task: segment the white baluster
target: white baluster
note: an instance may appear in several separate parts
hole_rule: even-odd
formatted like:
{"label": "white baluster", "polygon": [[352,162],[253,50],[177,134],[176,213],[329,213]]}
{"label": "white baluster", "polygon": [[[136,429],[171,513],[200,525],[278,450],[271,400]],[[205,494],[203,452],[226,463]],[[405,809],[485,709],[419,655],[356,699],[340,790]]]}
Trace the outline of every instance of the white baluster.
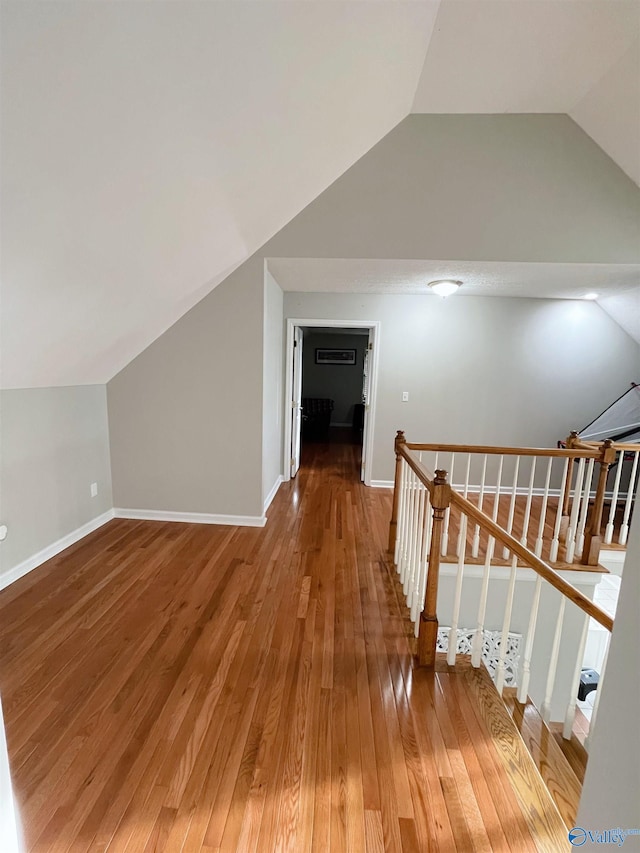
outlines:
{"label": "white baluster", "polygon": [[613,540],[615,515],[617,508],[619,489],[624,457],[624,451],[620,451],[617,457],[617,463],[613,489],[608,520],[605,531],[604,544],[610,544]]}
{"label": "white baluster", "polygon": [[569,702],[565,716],[563,731],[563,739],[571,740],[576,711],[577,694],[579,686],[587,639],[590,620],[589,616],[585,614],[584,618],[583,625],[577,656],[577,661],[571,685]]}
{"label": "white baluster", "polygon": [[411,610],[416,591],[417,580],[419,575],[419,567],[421,555],[421,549],[424,520],[424,494],[426,490],[421,481],[418,481],[418,489],[416,505],[416,522],[412,546],[411,570],[408,588],[407,601],[407,605]]}
{"label": "white baluster", "polygon": [[625,504],[623,520],[620,531],[619,538],[619,544],[626,545],[628,535],[630,514],[635,488],[636,474],[638,467],[638,463],[640,451],[635,451],[633,464],[628,486],[627,496]]}
{"label": "white baluster", "polygon": [[550,722],[551,710],[551,703],[556,674],[564,617],[566,601],[564,595],[561,595],[560,603],[552,649],[549,661],[549,668],[544,701],[541,710],[541,715],[546,723]]}
{"label": "white baluster", "polygon": [[[484,455],[478,505],[479,509],[482,509],[484,494],[486,473],[487,461],[487,454]],[[480,528],[479,524],[475,524],[472,546],[472,555],[474,558],[478,556],[480,537]]]}
{"label": "white baluster", "polygon": [[[441,542],[441,555],[446,556],[448,548],[450,515],[451,506],[450,505],[446,508],[443,523],[443,528]],[[455,459],[455,453],[451,452],[451,456],[449,470],[449,482],[453,483]]]}
{"label": "white baluster", "polygon": [[589,732],[584,745],[587,750],[588,751],[593,734],[598,713],[599,706],[604,678],[606,670],[610,648],[611,634],[607,632],[606,648],[598,684],[589,726]]}
{"label": "white baluster", "polygon": [[449,665],[454,665],[456,660],[459,618],[461,602],[462,587],[465,555],[466,551],[466,540],[467,518],[466,514],[461,514],[460,521],[460,528],[464,535],[462,547],[458,559],[458,563],[454,596],[454,602],[448,649],[447,660]]}
{"label": "white baluster", "polygon": [[549,489],[552,466],[553,461],[553,457],[549,457],[547,466],[539,521],[538,532],[536,540],[534,552],[539,558],[542,552],[544,537],[544,531],[549,493]]}
{"label": "white baluster", "polygon": [[[515,463],[514,475],[512,489],[507,525],[507,533],[511,534],[513,526],[517,488],[517,484],[519,471],[520,457],[517,455]],[[505,547],[503,549],[503,559],[507,559],[509,555],[509,549]]]}
{"label": "white baluster", "polygon": [[472,643],[472,665],[476,668],[480,666],[484,636],[484,622],[486,610],[490,577],[490,571],[495,542],[494,537],[489,536],[487,546],[478,611],[476,632],[475,630]]}
{"label": "white baluster", "polygon": [[425,487],[421,494],[421,504],[419,512],[420,524],[419,543],[416,564],[416,570],[412,586],[409,604],[411,612],[411,618],[414,623],[417,621],[420,610],[419,606],[420,602],[420,591],[422,584],[422,576],[425,569],[425,562],[426,558],[425,545],[427,534],[427,527],[429,522],[428,513],[428,491]]}
{"label": "white baluster", "polygon": [[511,621],[515,588],[517,569],[517,555],[512,558],[508,589],[500,645],[499,661],[497,666],[495,683],[497,691],[501,694],[504,686],[505,674],[505,664],[507,649],[509,632]]}
{"label": "white baluster", "polygon": [[407,478],[408,466],[405,460],[401,458],[400,494],[399,497],[398,520],[394,557],[394,561],[398,574],[401,569],[401,557],[403,546],[404,531],[406,523],[406,506]]}
{"label": "white baluster", "polygon": [[591,485],[593,474],[595,459],[589,459],[587,466],[587,470],[585,478],[579,524],[576,536],[576,555],[581,556],[584,546],[585,537],[584,532],[586,524],[591,490]]}
{"label": "white baluster", "polygon": [[404,587],[405,578],[407,569],[410,543],[412,516],[411,517],[414,473],[409,466],[407,473],[407,479],[405,513],[406,514],[400,568],[400,580]]}
{"label": "white baluster", "polygon": [[[471,456],[470,452],[467,456],[467,460],[465,478],[463,492],[463,496],[466,500],[468,496],[469,482],[470,472]],[[461,528],[458,535],[456,550],[456,557],[460,554],[461,549],[463,540],[462,539],[462,533]]]}
{"label": "white baluster", "polygon": [[410,501],[410,517],[407,556],[405,566],[405,570],[402,576],[403,590],[406,598],[408,596],[411,580],[411,574],[414,567],[414,562],[415,540],[417,524],[417,507],[418,485],[418,479],[416,474],[412,471],[412,477]]}
{"label": "white baluster", "polygon": [[522,545],[527,546],[527,541],[530,518],[534,485],[536,465],[536,458],[534,455],[531,459],[531,468],[524,514],[523,527],[522,535],[520,540]]}
{"label": "white baluster", "polygon": [[419,584],[419,590],[417,599],[414,603],[415,622],[415,636],[418,637],[419,631],[419,616],[424,608],[424,604],[428,569],[428,559],[432,528],[432,510],[430,502],[430,495],[427,490],[425,497],[425,527],[423,539],[423,557],[421,562]]}
{"label": "white baluster", "polygon": [[497,475],[495,496],[492,514],[492,520],[496,523],[498,516],[502,474],[503,468],[504,456],[500,455]]}
{"label": "white baluster", "polygon": [[534,640],[538,615],[542,583],[542,578],[538,575],[536,579],[536,583],[533,596],[523,656],[523,663],[522,676],[518,690],[518,701],[522,704],[526,703],[528,696],[528,690],[530,678],[530,667]]}
{"label": "white baluster", "polygon": [[561,526],[563,510],[563,501],[568,472],[569,460],[565,458],[563,467],[563,471],[560,488],[553,535],[550,551],[550,562],[556,562],[559,549],[559,538]]}
{"label": "white baluster", "polygon": [[575,552],[579,513],[585,469],[585,459],[580,457],[578,465],[574,490],[572,506],[567,534],[567,563],[573,562]]}

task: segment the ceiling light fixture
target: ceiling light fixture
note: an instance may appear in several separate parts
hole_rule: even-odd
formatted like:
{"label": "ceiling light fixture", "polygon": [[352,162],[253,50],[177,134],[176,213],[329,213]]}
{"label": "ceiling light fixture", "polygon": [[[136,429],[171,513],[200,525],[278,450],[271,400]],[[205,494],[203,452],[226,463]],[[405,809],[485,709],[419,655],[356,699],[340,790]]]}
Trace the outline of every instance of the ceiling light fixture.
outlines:
{"label": "ceiling light fixture", "polygon": [[586,294],[582,297],[586,300],[596,300],[599,296],[599,294],[594,292],[590,292]]}
{"label": "ceiling light fixture", "polygon": [[429,282],[428,286],[440,297],[445,298],[456,292],[463,282],[452,280],[437,280],[435,281]]}

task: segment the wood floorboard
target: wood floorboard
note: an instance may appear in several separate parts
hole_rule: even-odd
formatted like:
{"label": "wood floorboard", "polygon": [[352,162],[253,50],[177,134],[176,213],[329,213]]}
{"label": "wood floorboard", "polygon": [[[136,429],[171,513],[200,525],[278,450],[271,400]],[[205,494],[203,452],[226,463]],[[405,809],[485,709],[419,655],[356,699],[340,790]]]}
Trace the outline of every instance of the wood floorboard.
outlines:
{"label": "wood floorboard", "polygon": [[[0,682],[14,786],[28,851],[83,853],[285,851],[300,853],[531,851],[540,848],[530,821],[478,706],[477,690],[465,671],[416,669],[415,643],[395,571],[385,555],[391,494],[360,485],[358,444],[329,442],[305,446],[299,476],[278,490],[264,530],[115,519],[0,593]],[[530,797],[542,796],[535,784]]]}

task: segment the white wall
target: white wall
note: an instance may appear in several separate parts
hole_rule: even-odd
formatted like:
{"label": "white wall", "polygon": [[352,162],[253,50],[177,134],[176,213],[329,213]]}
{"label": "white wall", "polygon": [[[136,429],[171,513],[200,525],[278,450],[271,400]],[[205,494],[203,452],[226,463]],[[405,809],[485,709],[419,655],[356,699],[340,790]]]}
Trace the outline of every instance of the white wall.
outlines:
{"label": "white wall", "polygon": [[[445,301],[433,296],[392,296],[288,292],[284,300],[284,316],[318,319],[363,319],[380,321],[379,366],[373,466],[373,480],[393,479],[393,439],[398,429],[404,429],[409,441],[554,446],[556,441],[589,422],[626,388],[640,359],[640,347],[594,303],[565,300],[454,296]],[[409,403],[401,402],[401,392],[409,391]]]}
{"label": "white wall", "polygon": [[283,468],[282,406],[284,377],[283,368],[283,293],[279,286],[267,270],[264,285],[264,338],[263,361],[263,422],[262,445],[262,497],[264,501],[270,496],[280,479]]}
{"label": "white wall", "polygon": [[[637,722],[640,704],[640,524],[637,515],[631,529],[606,672],[601,687],[602,691],[597,719],[590,747],[589,758],[577,821],[577,825],[590,830],[606,829],[615,827],[640,829],[640,727]],[[640,851],[640,836],[627,838],[622,849],[629,851]]]}
{"label": "white wall", "polygon": [[[78,386],[62,388],[7,390],[0,393],[0,519],[8,525],[8,537],[0,545],[0,581],[26,560],[109,510],[113,505],[110,467],[106,391],[105,386]],[[98,497],[91,498],[90,486],[94,481],[98,486]]]}

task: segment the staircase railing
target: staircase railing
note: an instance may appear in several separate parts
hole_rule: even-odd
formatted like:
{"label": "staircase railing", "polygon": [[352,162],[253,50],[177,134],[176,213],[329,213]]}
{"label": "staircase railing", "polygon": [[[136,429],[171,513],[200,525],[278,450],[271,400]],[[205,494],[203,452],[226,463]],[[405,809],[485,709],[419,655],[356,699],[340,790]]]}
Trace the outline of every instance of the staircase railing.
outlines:
{"label": "staircase railing", "polygon": [[[533,550],[527,544],[533,492],[530,486],[521,509],[517,536],[514,529],[519,459],[544,459],[541,517],[546,524],[552,469],[548,460],[562,460],[553,518],[551,547],[578,548],[590,555],[591,543],[599,537],[601,508],[595,505],[588,525],[586,509],[590,494],[585,483],[586,469],[600,463],[599,481],[606,480],[611,452],[610,444],[596,448],[575,447],[554,450],[409,444],[400,431],[395,440],[396,466],[394,495],[389,544],[415,628],[420,664],[433,666],[440,640],[437,610],[441,563],[454,550],[457,564],[448,638],[447,660],[452,666],[457,658],[465,575],[480,562],[483,567],[480,582],[471,599],[478,605],[469,648],[473,666],[480,666],[486,641],[486,618],[492,578],[497,566],[504,572],[504,554],[510,559],[502,617],[493,646],[496,655],[494,677],[497,689],[502,693],[508,671],[513,684],[513,664],[508,658],[517,578],[528,570],[534,573],[535,581],[523,635],[515,684],[519,701],[524,702],[529,694],[536,643],[546,641],[544,678],[539,678],[537,701],[544,719],[558,718],[558,702],[563,700],[564,737],[571,737],[590,618],[604,628],[609,636],[614,623],[611,617],[540,557],[542,536],[539,520]],[[455,464],[454,453],[481,457],[481,485],[477,504],[468,499],[469,470],[473,463],[466,458],[463,490],[452,488],[444,468],[428,469],[423,456],[436,453],[438,461],[450,454],[448,462]],[[501,508],[500,488],[505,456],[516,456],[516,475],[511,481],[508,499]],[[492,454],[500,456],[495,473],[491,516],[483,509],[483,499],[487,494],[487,458]],[[541,638],[536,631],[544,597],[545,620],[552,613],[554,625],[551,642],[548,629]],[[563,655],[564,699],[556,697],[558,663]],[[530,483],[535,481],[535,464],[528,475]],[[549,599],[549,590],[558,592],[555,603]],[[597,693],[591,723],[597,715]],[[569,618],[567,604],[577,612]],[[566,492],[566,482],[572,482],[572,491]],[[450,551],[448,541],[456,541]],[[502,557],[494,556],[501,549]]]}
{"label": "staircase railing", "polygon": [[[608,545],[614,543],[625,546],[627,541],[634,494],[640,480],[640,445],[636,443],[615,442],[611,445],[613,453],[608,475],[603,492],[603,503],[609,506],[605,513],[606,525],[602,543]],[[596,448],[600,445],[586,441],[583,446]]]}

